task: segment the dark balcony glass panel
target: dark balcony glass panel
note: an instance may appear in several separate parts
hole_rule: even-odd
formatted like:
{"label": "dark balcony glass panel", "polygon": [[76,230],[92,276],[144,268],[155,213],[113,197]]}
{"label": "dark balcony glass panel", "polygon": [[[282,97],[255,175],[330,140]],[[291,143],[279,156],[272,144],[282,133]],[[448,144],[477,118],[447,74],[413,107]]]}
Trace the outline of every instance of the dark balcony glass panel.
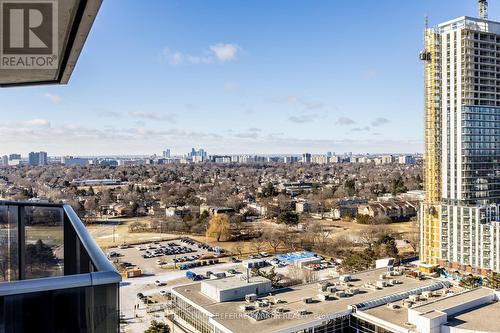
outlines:
{"label": "dark balcony glass panel", "polygon": [[10,206],[0,206],[0,281],[11,281],[19,279],[18,258],[19,253],[18,230],[18,208]]}
{"label": "dark balcony glass panel", "polygon": [[28,207],[24,207],[24,214],[21,214],[25,228],[25,278],[29,279],[64,275],[64,241],[63,212],[62,208],[50,207]]}

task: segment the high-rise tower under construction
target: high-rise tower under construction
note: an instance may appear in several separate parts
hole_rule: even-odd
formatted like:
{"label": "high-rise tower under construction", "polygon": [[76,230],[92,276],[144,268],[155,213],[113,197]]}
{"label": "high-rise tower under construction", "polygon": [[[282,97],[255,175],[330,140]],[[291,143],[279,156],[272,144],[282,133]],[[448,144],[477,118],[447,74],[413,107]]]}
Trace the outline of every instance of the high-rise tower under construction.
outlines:
{"label": "high-rise tower under construction", "polygon": [[500,22],[490,21],[487,16],[487,1],[480,0],[480,18],[462,17],[425,29],[425,48],[419,57],[425,62],[425,134],[424,177],[426,196],[420,210],[421,258],[424,270],[438,264],[445,268],[485,275],[489,271],[500,271],[500,35]]}

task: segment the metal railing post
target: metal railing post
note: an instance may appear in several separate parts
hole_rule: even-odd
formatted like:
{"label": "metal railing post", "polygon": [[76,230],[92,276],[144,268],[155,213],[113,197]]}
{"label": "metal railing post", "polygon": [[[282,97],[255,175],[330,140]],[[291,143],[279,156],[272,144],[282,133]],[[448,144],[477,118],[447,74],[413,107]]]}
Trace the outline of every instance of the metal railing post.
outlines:
{"label": "metal railing post", "polygon": [[26,277],[26,256],[25,258],[26,250],[26,246],[25,219],[25,207],[19,205],[17,206],[18,232],[18,268],[19,280],[24,280]]}

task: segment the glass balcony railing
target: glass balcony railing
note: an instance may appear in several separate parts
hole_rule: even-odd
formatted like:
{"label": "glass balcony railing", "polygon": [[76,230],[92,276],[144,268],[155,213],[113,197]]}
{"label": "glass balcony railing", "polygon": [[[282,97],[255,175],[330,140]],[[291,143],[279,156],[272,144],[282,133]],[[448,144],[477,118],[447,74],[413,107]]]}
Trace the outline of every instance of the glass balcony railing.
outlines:
{"label": "glass balcony railing", "polygon": [[119,285],[121,277],[92,238],[83,224],[70,206],[63,204],[0,201],[0,333],[35,332],[41,333],[48,332],[119,332]]}

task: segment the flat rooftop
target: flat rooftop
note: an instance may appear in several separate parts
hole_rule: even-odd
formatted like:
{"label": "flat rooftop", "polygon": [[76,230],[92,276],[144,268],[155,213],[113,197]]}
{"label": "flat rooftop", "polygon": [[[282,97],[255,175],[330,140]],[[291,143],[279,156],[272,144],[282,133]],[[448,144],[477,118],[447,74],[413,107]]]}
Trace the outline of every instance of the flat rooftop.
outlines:
{"label": "flat rooftop", "polygon": [[[461,313],[449,316],[447,326],[465,329],[470,329],[487,332],[499,332],[500,322],[498,315],[500,312],[500,304],[496,302],[490,302],[478,307],[466,310]],[[491,295],[495,292],[486,288],[474,289],[476,290],[467,291],[448,296],[434,297],[427,301],[422,301],[422,305],[411,308],[417,311],[427,318],[432,318],[440,316],[442,312],[446,312],[446,310],[472,301],[487,296]],[[385,305],[383,305],[369,309],[363,312],[392,324],[407,328],[411,328],[414,326],[408,324],[408,309],[403,307],[401,301],[393,303],[399,306],[397,309],[390,309]]]}
{"label": "flat rooftop", "polygon": [[447,297],[439,298],[434,302],[420,306],[412,308],[418,311],[418,312],[425,313],[433,310],[446,312],[446,308],[447,309],[463,304],[465,304],[473,300],[486,296],[491,295],[494,293],[492,290],[485,288],[481,288],[467,291]]}
{"label": "flat rooftop", "polygon": [[496,33],[500,33],[500,22],[489,19],[485,19],[477,18],[467,16],[463,16],[439,24],[434,28],[440,32],[443,32],[466,26],[469,29],[486,32]]}
{"label": "flat rooftop", "polygon": [[446,326],[463,329],[486,332],[500,332],[500,302],[491,302],[486,304],[473,308],[463,313],[448,317],[448,322]]}
{"label": "flat rooftop", "polygon": [[218,289],[219,290],[225,290],[237,288],[245,286],[270,282],[270,280],[266,278],[258,276],[251,277],[249,282],[248,280],[242,278],[247,276],[240,275],[236,276],[233,276],[225,278],[205,280],[201,281],[201,283],[209,285]]}
{"label": "flat rooftop", "polygon": [[[272,296],[260,297],[260,301],[265,299],[272,301],[279,299],[281,303],[273,305],[269,308],[260,308],[274,313],[277,307],[284,308],[284,313],[265,320],[257,321],[246,316],[244,311],[240,310],[241,305],[248,304],[244,301],[235,301],[218,303],[201,293],[201,283],[194,284],[173,288],[174,291],[190,300],[214,315],[214,320],[234,332],[247,332],[251,330],[258,332],[271,332],[298,326],[302,324],[317,321],[319,325],[326,317],[331,317],[336,314],[341,315],[350,313],[350,306],[385,297],[417,288],[421,288],[435,284],[437,280],[430,279],[422,280],[401,276],[393,277],[402,283],[376,290],[364,287],[368,283],[375,283],[381,274],[386,272],[385,267],[352,275],[353,281],[350,282],[351,286],[340,286],[338,279],[324,280],[332,283],[336,283],[338,290],[346,290],[352,288],[359,288],[359,293],[349,297],[336,297],[331,300],[319,300],[318,295],[322,293],[319,289],[317,283],[305,284],[275,291]],[[314,301],[308,304],[303,303],[303,298],[311,297]],[[296,315],[297,311],[303,309],[307,311],[306,315]]]}

